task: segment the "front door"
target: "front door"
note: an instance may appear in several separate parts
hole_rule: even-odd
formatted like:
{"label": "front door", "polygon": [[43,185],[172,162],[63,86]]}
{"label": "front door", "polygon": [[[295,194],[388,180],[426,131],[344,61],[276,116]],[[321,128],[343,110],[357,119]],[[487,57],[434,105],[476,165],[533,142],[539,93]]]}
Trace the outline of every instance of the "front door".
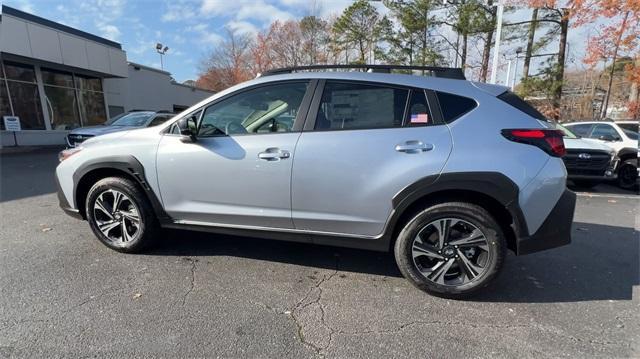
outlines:
{"label": "front door", "polygon": [[309,111],[317,111],[313,128],[306,127],[299,140],[294,161],[292,181],[292,210],[295,229],[373,237],[381,234],[392,209],[392,198],[405,187],[423,178],[440,173],[452,148],[452,142],[448,126],[435,121],[424,90],[391,87],[384,84],[327,81],[318,105]]}
{"label": "front door", "polygon": [[173,218],[184,223],[279,228],[292,228],[290,192],[290,180],[295,146],[301,133],[296,129],[307,113],[303,100],[307,91],[308,82],[285,82],[266,85],[241,91],[214,102],[195,113],[199,120],[197,141],[193,143],[183,143],[179,135],[166,134],[161,140],[157,154],[157,167],[161,196],[166,212]]}

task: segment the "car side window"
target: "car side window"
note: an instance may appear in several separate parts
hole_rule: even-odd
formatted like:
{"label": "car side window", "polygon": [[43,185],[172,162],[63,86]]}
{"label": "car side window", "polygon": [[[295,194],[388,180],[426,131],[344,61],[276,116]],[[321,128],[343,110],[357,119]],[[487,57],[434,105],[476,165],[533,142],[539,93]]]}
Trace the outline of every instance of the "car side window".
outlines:
{"label": "car side window", "polygon": [[293,126],[308,86],[308,82],[290,82],[263,86],[244,91],[207,107],[201,120],[198,137],[246,134],[256,134],[286,132],[292,131]]}
{"label": "car side window", "polygon": [[325,85],[315,124],[314,130],[348,130],[402,127],[404,118],[405,108],[407,104],[408,90],[371,84],[334,82],[328,81]]}
{"label": "car side window", "polygon": [[593,125],[591,124],[577,124],[573,125],[569,124],[564,127],[566,127],[572,131],[573,133],[582,137],[589,137],[590,133],[590,131]]}
{"label": "car side window", "polygon": [[419,127],[433,125],[435,124],[432,115],[424,90],[415,89],[411,91],[410,99],[407,111],[405,122],[405,127]]}
{"label": "car side window", "polygon": [[459,118],[468,112],[474,109],[477,105],[476,101],[470,98],[465,97],[443,92],[436,92],[443,118],[446,123],[450,123]]}
{"label": "car side window", "polygon": [[613,126],[606,124],[597,124],[592,131],[591,136],[589,137],[598,139],[603,138],[611,138],[615,140],[619,140],[620,136],[617,132]]}
{"label": "car side window", "polygon": [[158,126],[159,125],[167,121],[167,120],[171,118],[171,116],[164,115],[160,115],[158,116],[157,116],[149,123],[148,127]]}

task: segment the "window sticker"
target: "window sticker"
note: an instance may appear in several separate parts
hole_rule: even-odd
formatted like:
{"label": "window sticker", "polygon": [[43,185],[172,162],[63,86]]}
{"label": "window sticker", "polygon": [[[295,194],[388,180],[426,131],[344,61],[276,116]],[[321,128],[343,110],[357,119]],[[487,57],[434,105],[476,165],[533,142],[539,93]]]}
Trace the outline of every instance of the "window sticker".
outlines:
{"label": "window sticker", "polygon": [[410,123],[415,124],[425,124],[429,122],[429,117],[427,113],[419,113],[417,114],[412,114],[410,119]]}

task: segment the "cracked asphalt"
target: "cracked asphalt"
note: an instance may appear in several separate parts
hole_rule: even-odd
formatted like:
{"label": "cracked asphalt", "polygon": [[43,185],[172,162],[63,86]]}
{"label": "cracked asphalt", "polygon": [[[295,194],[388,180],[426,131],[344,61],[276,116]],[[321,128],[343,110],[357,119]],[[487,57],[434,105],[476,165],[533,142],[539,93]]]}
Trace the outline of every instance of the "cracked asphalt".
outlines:
{"label": "cracked asphalt", "polygon": [[0,156],[0,358],[113,357],[185,358],[190,357],[331,358],[448,357],[640,357],[639,220],[638,196],[599,185],[593,193],[579,193],[572,245],[523,257],[510,256],[501,276],[487,291],[467,302],[435,298],[418,291],[400,276],[391,254],[181,231],[164,231],[155,250],[143,255],[125,255],[110,250],[95,240],[87,224],[66,216],[58,207],[53,181],[56,153],[48,151],[25,152]]}

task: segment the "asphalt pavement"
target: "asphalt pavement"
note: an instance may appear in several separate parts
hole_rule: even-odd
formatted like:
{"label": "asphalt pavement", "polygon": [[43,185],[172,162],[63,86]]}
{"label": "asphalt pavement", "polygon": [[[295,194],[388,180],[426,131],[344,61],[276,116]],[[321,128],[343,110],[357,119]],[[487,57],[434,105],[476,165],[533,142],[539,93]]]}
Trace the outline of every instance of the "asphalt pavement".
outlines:
{"label": "asphalt pavement", "polygon": [[436,298],[419,291],[402,278],[390,254],[311,245],[179,231],[164,231],[156,249],[144,255],[126,255],[109,250],[94,238],[87,223],[68,217],[58,207],[53,178],[57,155],[50,151],[34,151],[26,153],[4,153],[0,159],[0,357],[116,357],[188,358],[195,357],[306,358],[311,357],[352,358],[559,357],[640,357],[639,242],[639,196],[607,186],[599,186],[592,192],[579,194],[571,245],[522,257],[509,256],[502,275],[489,289],[471,300],[459,301]]}

